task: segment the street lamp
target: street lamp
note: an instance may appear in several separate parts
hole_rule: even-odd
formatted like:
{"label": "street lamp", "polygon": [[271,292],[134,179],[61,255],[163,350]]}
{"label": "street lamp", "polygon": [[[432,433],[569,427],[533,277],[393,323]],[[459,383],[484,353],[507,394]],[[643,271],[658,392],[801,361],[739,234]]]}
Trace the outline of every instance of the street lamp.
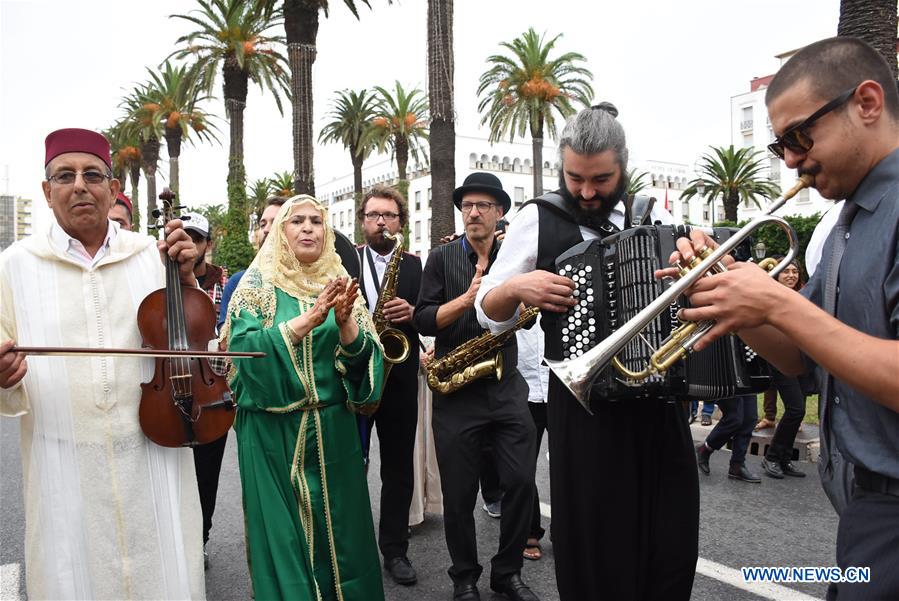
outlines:
{"label": "street lamp", "polygon": [[767,247],[763,241],[760,241],[754,245],[754,256],[759,262],[766,257]]}

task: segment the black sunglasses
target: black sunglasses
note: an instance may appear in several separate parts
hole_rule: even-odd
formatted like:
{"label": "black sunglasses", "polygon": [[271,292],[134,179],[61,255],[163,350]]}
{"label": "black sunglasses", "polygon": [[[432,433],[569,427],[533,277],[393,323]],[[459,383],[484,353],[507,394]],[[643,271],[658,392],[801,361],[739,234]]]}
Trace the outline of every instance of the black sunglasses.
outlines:
{"label": "black sunglasses", "polygon": [[802,122],[786,130],[782,135],[778,137],[767,147],[769,151],[781,159],[785,158],[785,148],[797,153],[806,153],[813,147],[814,141],[807,132],[817,120],[846,103],[854,94],[859,87],[855,86],[834,99],[827,103]]}

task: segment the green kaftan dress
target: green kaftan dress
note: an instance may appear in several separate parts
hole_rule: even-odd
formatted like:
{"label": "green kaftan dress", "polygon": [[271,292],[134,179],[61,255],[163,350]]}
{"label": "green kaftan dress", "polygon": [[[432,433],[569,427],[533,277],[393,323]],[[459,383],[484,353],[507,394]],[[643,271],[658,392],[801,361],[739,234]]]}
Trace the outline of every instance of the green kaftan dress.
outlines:
{"label": "green kaftan dress", "polygon": [[264,351],[267,358],[236,360],[232,387],[239,405],[235,424],[245,517],[248,560],[256,601],[273,599],[366,601],[383,599],[383,586],[365,473],[354,411],[373,410],[382,386],[382,351],[370,332],[360,326],[358,338],[346,348],[340,345],[338,328],[332,310],[324,323],[293,346],[284,322],[312,308],[314,300],[297,300],[277,288],[269,288],[267,302],[237,308],[231,317],[230,351]]}

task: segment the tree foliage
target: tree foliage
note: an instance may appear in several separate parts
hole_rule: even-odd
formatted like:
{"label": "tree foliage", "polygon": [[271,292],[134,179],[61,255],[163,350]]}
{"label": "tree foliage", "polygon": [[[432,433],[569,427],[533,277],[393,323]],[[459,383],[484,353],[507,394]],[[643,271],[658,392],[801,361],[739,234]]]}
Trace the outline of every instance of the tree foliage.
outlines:
{"label": "tree foliage", "polygon": [[737,210],[740,202],[751,202],[762,209],[759,198],[768,199],[777,197],[780,193],[780,186],[764,175],[766,168],[763,153],[751,147],[736,149],[731,145],[727,147],[711,147],[713,152],[704,154],[699,163],[701,175],[689,182],[687,187],[680,195],[681,200],[688,200],[698,195],[712,203],[720,197],[725,208],[725,219],[732,222],[737,220]]}

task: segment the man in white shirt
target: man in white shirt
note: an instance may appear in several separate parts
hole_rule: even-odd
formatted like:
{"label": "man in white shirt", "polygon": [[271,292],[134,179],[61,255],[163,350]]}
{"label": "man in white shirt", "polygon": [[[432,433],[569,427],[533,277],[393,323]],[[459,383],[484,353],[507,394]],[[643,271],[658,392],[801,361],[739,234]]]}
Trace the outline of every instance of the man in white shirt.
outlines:
{"label": "man in white shirt", "polygon": [[167,238],[162,242],[121,229],[107,218],[121,184],[112,177],[108,141],[95,131],[68,129],[51,132],[46,141],[44,194],[56,220],[48,230],[19,241],[0,255],[0,415],[21,418],[21,453],[24,472],[27,592],[30,599],[122,599],[139,598],[200,599],[205,597],[202,561],[201,517],[192,457],[188,448],[162,448],[147,440],[137,419],[141,385],[153,376],[153,360],[101,355],[69,357],[32,356],[28,360],[12,350],[15,344],[26,346],[141,348],[136,309],[146,295],[165,284],[160,252],[179,262],[182,285],[196,286],[192,270],[197,251],[177,219],[166,224]]}
{"label": "man in white shirt", "polygon": [[[552,537],[558,588],[562,601],[585,599],[689,599],[698,553],[698,485],[691,437],[681,405],[661,398],[637,402],[593,401],[593,416],[586,413],[557,377],[550,375],[548,419],[553,516]],[[555,274],[555,259],[579,242],[609,235],[632,224],[625,200],[628,149],[616,108],[607,102],[580,112],[568,121],[559,142],[561,169],[559,191],[526,204],[511,223],[493,270],[483,278],[475,303],[480,323],[495,332],[507,329],[517,317],[521,303],[542,308],[544,330],[555,317],[574,305],[572,279]],[[562,341],[547,335],[545,357],[562,360]],[[651,211],[651,223],[671,224],[671,215],[660,209]],[[599,302],[592,309],[607,310]]]}

